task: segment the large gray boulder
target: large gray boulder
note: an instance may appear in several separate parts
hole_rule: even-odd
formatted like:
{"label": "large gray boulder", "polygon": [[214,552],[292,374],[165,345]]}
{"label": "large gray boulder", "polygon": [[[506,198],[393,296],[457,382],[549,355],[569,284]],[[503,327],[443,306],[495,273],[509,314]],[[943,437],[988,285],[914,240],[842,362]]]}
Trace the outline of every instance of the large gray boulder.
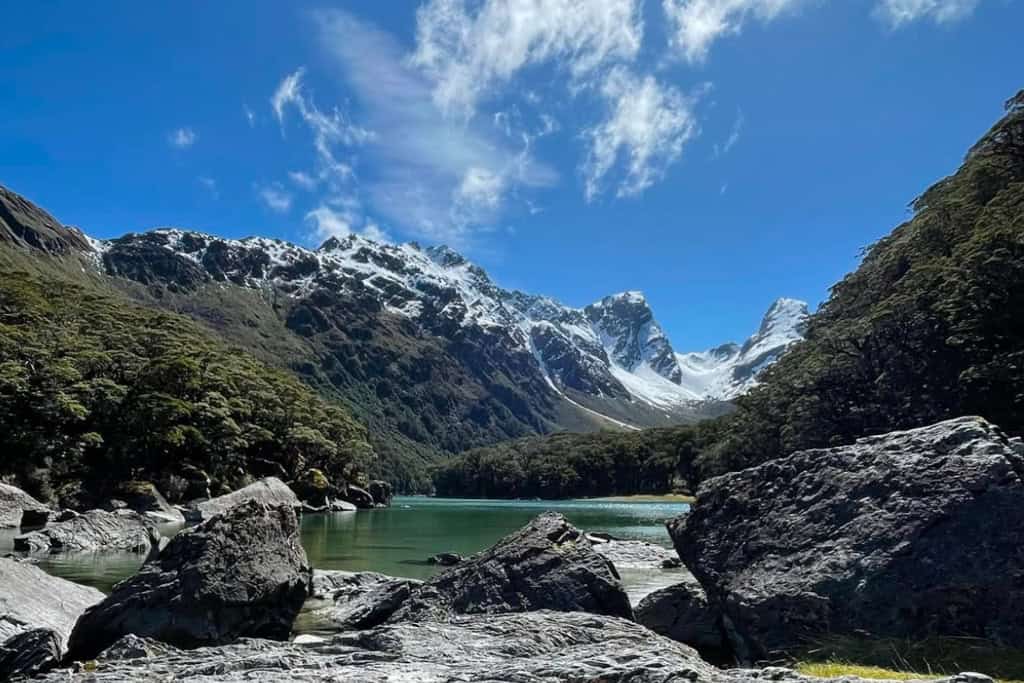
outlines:
{"label": "large gray boulder", "polygon": [[100,591],[51,576],[31,563],[0,557],[0,681],[16,674],[30,675],[51,667],[59,662],[69,635],[77,619],[86,609],[102,600],[105,596]]}
{"label": "large gray boulder", "polygon": [[0,483],[0,528],[18,528],[24,526],[38,526],[46,523],[51,511],[48,507],[17,487]]}
{"label": "large gray boulder", "polygon": [[301,510],[301,503],[293,491],[282,481],[275,477],[267,477],[236,491],[225,495],[195,503],[186,510],[184,514],[187,521],[191,523],[198,523],[209,519],[216,515],[222,514],[239,505],[251,501],[257,501],[265,505],[282,505],[289,506],[295,510]]}
{"label": "large gray boulder", "polygon": [[93,510],[48,526],[40,530],[21,535],[14,539],[14,550],[32,553],[50,552],[55,553],[115,551],[126,552],[147,552],[160,538],[153,522],[139,514],[128,510],[109,512],[102,510]]}
{"label": "large gray boulder", "polygon": [[683,572],[684,580],[678,583],[656,591],[643,598],[635,609],[636,621],[657,633],[695,648],[704,659],[719,664],[733,664],[732,653],[723,629],[720,612],[717,607],[709,601],[705,592],[698,582],[687,572]]}
{"label": "large gray boulder", "polygon": [[632,618],[632,609],[617,572],[609,561],[594,551],[589,540],[560,514],[549,512],[539,516],[489,549],[439,574],[416,589],[391,620],[443,620],[454,614],[498,613],[540,610],[577,611]]}
{"label": "large gray boulder", "polygon": [[396,578],[373,572],[332,572],[328,573],[314,572],[314,591],[317,595],[328,597],[332,602],[331,606],[317,611],[318,620],[338,630],[357,630],[375,627],[385,622],[409,597],[414,589],[423,584],[419,580]]}
{"label": "large gray boulder", "polygon": [[678,553],[723,613],[723,622],[738,656],[748,662],[799,651],[806,642],[827,633],[920,639],[935,635],[978,636],[1019,647],[1024,646],[1024,462],[1020,445],[981,418],[967,416],[918,429],[865,438],[849,446],[804,451],[704,483],[692,512],[668,523]]}
{"label": "large gray boulder", "polygon": [[312,571],[300,542],[297,516],[290,505],[269,507],[252,499],[239,505],[199,526],[179,533],[156,558],[145,564],[137,575],[116,585],[111,595],[82,616],[72,633],[68,647],[70,659],[89,660],[128,633],[188,648],[228,642],[242,636],[287,639],[294,619],[312,588]]}
{"label": "large gray boulder", "polygon": [[[187,681],[191,683],[227,683],[247,681],[325,683],[451,683],[456,681],[490,683],[560,683],[564,681],[622,683],[753,683],[758,681],[807,682],[814,680],[777,667],[758,671],[722,671],[701,660],[695,651],[624,619],[583,613],[537,612],[514,614],[453,617],[448,623],[407,623],[383,626],[367,631],[341,634],[307,645],[246,639],[229,645],[186,651],[170,649],[136,638],[125,639],[99,658],[89,670],[52,672],[40,680],[50,683],[121,683],[125,681]],[[972,675],[940,679],[931,683],[993,683],[987,677]],[[841,683],[854,683],[860,679],[847,677]]]}

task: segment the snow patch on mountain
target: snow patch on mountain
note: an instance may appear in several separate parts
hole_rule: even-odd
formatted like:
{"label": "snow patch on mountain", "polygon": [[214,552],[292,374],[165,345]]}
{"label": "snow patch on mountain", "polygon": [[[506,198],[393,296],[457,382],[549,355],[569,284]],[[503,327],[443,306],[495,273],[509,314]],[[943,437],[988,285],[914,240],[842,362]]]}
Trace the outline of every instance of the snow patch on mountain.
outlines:
{"label": "snow patch on mountain", "polygon": [[759,374],[778,359],[791,345],[803,339],[809,314],[807,303],[795,299],[781,298],[774,302],[764,317],[758,331],[741,346],[730,343],[706,351],[677,354],[676,358],[683,373],[682,384],[705,397],[723,400],[729,400],[745,393],[757,384]]}
{"label": "snow patch on mountain", "polygon": [[802,336],[807,304],[789,299],[779,299],[765,317],[758,332],[741,347],[733,344],[704,352],[677,354],[641,292],[629,291],[607,297],[584,308],[568,307],[551,298],[498,287],[484,270],[447,246],[423,247],[415,243],[382,244],[357,235],[329,239],[315,251],[279,240],[257,237],[234,240],[172,228],[110,240],[90,240],[97,264],[117,258],[118,250],[162,250],[185,259],[197,276],[257,289],[273,285],[293,297],[305,297],[320,289],[376,298],[384,310],[444,330],[474,326],[494,334],[513,353],[529,353],[547,384],[575,404],[566,392],[572,390],[588,396],[640,402],[665,410],[703,400],[733,398],[755,384],[758,372]]}

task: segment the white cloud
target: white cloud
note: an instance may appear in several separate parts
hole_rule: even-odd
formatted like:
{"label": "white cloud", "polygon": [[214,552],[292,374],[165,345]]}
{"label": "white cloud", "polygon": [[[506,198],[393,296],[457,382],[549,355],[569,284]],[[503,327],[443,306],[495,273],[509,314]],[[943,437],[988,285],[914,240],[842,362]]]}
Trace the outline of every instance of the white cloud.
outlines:
{"label": "white cloud", "polygon": [[470,241],[477,230],[487,229],[508,204],[508,199],[524,189],[551,186],[559,177],[551,168],[534,160],[530,148],[531,135],[517,135],[509,120],[509,138],[490,120],[452,122],[434,105],[432,83],[406,61],[406,52],[394,38],[340,10],[320,12],[317,16],[323,44],[339,65],[344,80],[360,107],[360,118],[374,131],[386,131],[360,150],[361,170],[357,185],[375,214],[417,236],[458,245]]}
{"label": "white cloud", "polygon": [[180,149],[185,149],[194,145],[198,138],[198,136],[191,127],[182,127],[171,132],[168,137],[169,144]]}
{"label": "white cloud", "polygon": [[303,171],[289,171],[288,176],[294,184],[302,189],[309,191],[315,190],[319,181],[311,175]]}
{"label": "white cloud", "polygon": [[256,117],[255,112],[247,105],[243,105],[243,112],[250,128],[255,127]]}
{"label": "white cloud", "polygon": [[305,92],[303,85],[304,68],[300,68],[282,80],[271,99],[271,104],[283,134],[286,113],[289,108],[294,107],[313,135],[320,166],[320,179],[332,184],[336,191],[353,178],[352,165],[337,158],[335,151],[337,145],[350,146],[358,145],[374,140],[374,133],[351,122],[336,108],[328,114],[320,110],[311,96]]}
{"label": "white cloud", "polygon": [[207,176],[199,176],[197,180],[210,194],[215,199],[219,198],[219,191],[217,183],[214,178]]}
{"label": "white cloud", "polygon": [[269,209],[278,213],[285,213],[289,211],[292,205],[293,197],[280,183],[272,183],[272,184],[257,187],[257,192],[259,196]]}
{"label": "white cloud", "polygon": [[306,214],[305,220],[311,229],[311,238],[320,243],[331,237],[343,238],[349,235],[358,234],[378,242],[390,242],[390,237],[377,223],[362,216],[360,203],[352,197],[335,198],[331,204],[322,204]]}
{"label": "white cloud", "polygon": [[621,159],[624,165],[625,174],[616,191],[618,196],[636,196],[664,175],[665,169],[679,158],[685,143],[697,133],[696,119],[692,110],[693,101],[673,87],[660,84],[651,76],[639,77],[623,67],[617,67],[611,71],[601,89],[601,94],[608,101],[609,113],[607,120],[584,132],[589,142],[589,153],[583,165],[585,192],[588,202],[601,193],[603,180]]}
{"label": "white cloud", "polygon": [[663,10],[669,22],[671,46],[685,59],[692,63],[699,63],[705,60],[713,43],[721,37],[739,33],[745,21],[752,18],[765,22],[771,21],[787,10],[804,3],[804,0],[663,0]]}
{"label": "white cloud", "polygon": [[930,20],[937,24],[944,24],[953,23],[970,16],[979,4],[980,0],[879,0],[875,10],[876,16],[887,23],[893,28],[899,28],[909,23],[920,20]]}
{"label": "white cloud", "polygon": [[717,159],[727,154],[739,141],[745,122],[745,118],[742,110],[738,110],[736,119],[735,119],[729,135],[723,143],[715,143],[713,150],[713,157]]}
{"label": "white cloud", "polygon": [[582,80],[614,62],[632,60],[639,51],[643,36],[641,1],[635,0],[487,0],[471,8],[465,0],[430,0],[417,11],[417,48],[411,58],[411,63],[425,71],[434,82],[433,99],[443,112],[472,116],[478,102],[493,89],[510,81],[515,74],[525,67],[554,60],[566,68],[574,80]]}

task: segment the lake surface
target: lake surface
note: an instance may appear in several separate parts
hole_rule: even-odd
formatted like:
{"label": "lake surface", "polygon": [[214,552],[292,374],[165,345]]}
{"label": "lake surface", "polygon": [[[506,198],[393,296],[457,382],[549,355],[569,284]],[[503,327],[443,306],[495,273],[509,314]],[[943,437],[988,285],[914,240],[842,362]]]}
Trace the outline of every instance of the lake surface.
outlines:
{"label": "lake surface", "polygon": [[[575,525],[587,531],[606,531],[620,538],[643,540],[671,547],[663,522],[686,511],[686,503],[600,501],[596,500],[557,501],[513,501],[396,497],[391,508],[355,512],[305,516],[302,521],[302,541],[314,568],[375,572],[424,580],[440,569],[427,563],[427,558],[442,551],[469,555],[486,548],[546,510],[560,511]],[[113,584],[138,570],[142,557],[134,554],[105,553],[50,556],[41,559],[40,566],[50,573],[108,591]],[[623,578],[634,602],[649,591],[676,582],[671,571],[622,570]],[[10,551],[16,532],[0,531],[0,554]]]}

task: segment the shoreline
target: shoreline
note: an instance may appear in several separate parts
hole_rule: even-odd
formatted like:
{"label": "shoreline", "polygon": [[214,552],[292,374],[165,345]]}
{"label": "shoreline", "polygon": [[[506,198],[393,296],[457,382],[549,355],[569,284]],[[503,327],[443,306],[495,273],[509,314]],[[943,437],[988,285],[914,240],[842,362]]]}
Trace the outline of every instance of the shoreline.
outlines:
{"label": "shoreline", "polygon": [[684,494],[632,494],[628,495],[608,496],[577,499],[586,501],[603,502],[644,503],[683,503],[693,505],[696,501],[696,497]]}

